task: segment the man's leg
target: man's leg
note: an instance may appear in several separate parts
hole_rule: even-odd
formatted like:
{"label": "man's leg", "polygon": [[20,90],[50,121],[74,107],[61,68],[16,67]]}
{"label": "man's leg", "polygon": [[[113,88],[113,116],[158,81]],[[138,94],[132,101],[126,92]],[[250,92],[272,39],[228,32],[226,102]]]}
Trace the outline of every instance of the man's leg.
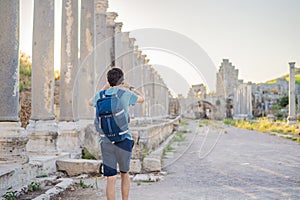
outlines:
{"label": "man's leg", "polygon": [[130,186],[130,178],[128,173],[122,173],[121,171],[121,188],[122,196],[122,200],[128,200],[129,196]]}
{"label": "man's leg", "polygon": [[125,140],[116,144],[118,147],[118,148],[116,152],[116,157],[119,164],[119,168],[121,173],[121,184],[122,200],[128,200],[129,196],[130,184],[130,178],[128,173],[130,169],[130,161],[132,152],[133,142],[134,144],[133,140],[125,139]]}
{"label": "man's leg", "polygon": [[117,178],[116,174],[115,176],[108,176],[107,179],[106,192],[107,200],[115,200],[116,198],[116,192],[115,187]]}
{"label": "man's leg", "polygon": [[101,145],[102,158],[103,162],[104,172],[104,176],[106,176],[107,177],[106,194],[108,200],[115,200],[116,198],[116,191],[115,186],[117,178],[117,161],[114,152],[115,147],[112,143],[108,142],[102,142]]}

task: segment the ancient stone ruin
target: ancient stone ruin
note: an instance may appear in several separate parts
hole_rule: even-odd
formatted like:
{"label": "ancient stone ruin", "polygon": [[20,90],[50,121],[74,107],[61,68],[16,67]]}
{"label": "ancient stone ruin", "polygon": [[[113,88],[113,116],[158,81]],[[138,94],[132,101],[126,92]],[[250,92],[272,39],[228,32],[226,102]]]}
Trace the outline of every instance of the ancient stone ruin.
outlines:
{"label": "ancient stone ruin", "polygon": [[[185,117],[194,118],[221,119],[227,118],[244,119],[251,119],[255,117],[273,116],[272,110],[272,106],[278,103],[279,99],[285,97],[289,96],[288,121],[289,124],[295,124],[296,118],[296,97],[299,97],[300,93],[300,85],[295,83],[295,63],[289,63],[289,81],[284,78],[279,78],[269,83],[259,83],[245,82],[239,78],[239,72],[231,62],[227,59],[223,59],[218,72],[217,71],[216,93],[207,94],[205,85],[201,84],[192,86],[186,98],[181,95],[178,98],[179,102],[172,100],[171,108],[176,107],[177,102],[180,106],[181,112]],[[297,98],[299,103],[300,98]],[[299,111],[300,106],[298,106]]]}
{"label": "ancient stone ruin", "polygon": [[[149,63],[149,59],[135,44],[135,39],[130,37],[130,33],[122,31],[122,23],[116,21],[117,13],[107,11],[108,4],[107,0],[81,1],[81,9],[78,5],[78,0],[64,0],[62,8],[61,59],[59,94],[59,104],[54,107],[54,0],[44,0],[34,1],[32,66],[31,113],[29,124],[25,128],[21,128],[18,115],[19,109],[19,73],[18,69],[19,49],[19,0],[10,0],[8,1],[0,1],[0,24],[4,31],[0,33],[1,55],[0,79],[1,83],[0,90],[1,95],[0,100],[0,194],[10,186],[26,185],[32,178],[45,174],[56,172],[56,160],[80,158],[83,148],[87,148],[96,158],[100,159],[98,136],[93,126],[94,114],[94,108],[88,105],[89,100],[106,82],[106,73],[111,67],[116,66],[122,68],[128,81],[147,96],[145,103],[131,110],[133,138],[140,144],[135,147],[133,159],[133,171],[137,173],[153,163],[147,161],[147,155],[166,139],[174,131],[174,125],[178,124],[178,118],[168,119],[168,113],[170,94],[162,78]],[[79,8],[81,10],[80,22],[78,14]],[[142,163],[146,157],[146,165]],[[58,111],[57,118],[54,112]],[[80,45],[77,44],[80,38]]]}

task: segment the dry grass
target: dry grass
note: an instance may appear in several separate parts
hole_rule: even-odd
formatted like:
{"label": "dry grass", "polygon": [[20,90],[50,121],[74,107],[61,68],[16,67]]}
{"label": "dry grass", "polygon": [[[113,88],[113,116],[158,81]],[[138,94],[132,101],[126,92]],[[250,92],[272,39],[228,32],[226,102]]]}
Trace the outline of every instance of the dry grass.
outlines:
{"label": "dry grass", "polygon": [[240,128],[262,132],[274,132],[286,134],[293,134],[298,135],[300,131],[296,126],[292,126],[287,124],[287,123],[282,121],[272,122],[269,121],[265,118],[261,118],[256,121],[251,121],[241,120],[237,121],[229,120],[228,119],[223,123],[227,124],[232,125],[237,127]]}

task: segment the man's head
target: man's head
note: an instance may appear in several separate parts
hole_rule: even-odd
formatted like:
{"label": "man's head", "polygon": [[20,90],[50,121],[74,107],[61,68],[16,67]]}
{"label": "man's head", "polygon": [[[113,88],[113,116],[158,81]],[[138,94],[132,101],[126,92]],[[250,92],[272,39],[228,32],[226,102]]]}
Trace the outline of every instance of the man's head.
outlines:
{"label": "man's head", "polygon": [[114,68],[110,69],[107,73],[107,79],[111,87],[115,86],[120,85],[124,80],[124,75],[123,71],[119,68]]}

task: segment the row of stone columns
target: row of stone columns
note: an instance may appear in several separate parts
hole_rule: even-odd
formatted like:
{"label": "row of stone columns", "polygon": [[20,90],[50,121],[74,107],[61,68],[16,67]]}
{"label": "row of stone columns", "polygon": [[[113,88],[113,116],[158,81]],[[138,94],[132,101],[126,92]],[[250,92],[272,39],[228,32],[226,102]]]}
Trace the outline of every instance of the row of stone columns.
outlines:
{"label": "row of stone columns", "polygon": [[[27,152],[34,153],[55,153],[64,151],[73,152],[80,152],[80,128],[93,121],[94,115],[94,109],[88,105],[89,99],[106,83],[106,71],[110,68],[116,66],[122,68],[129,83],[145,94],[146,103],[135,107],[131,114],[132,117],[150,117],[159,115],[163,112],[154,111],[154,107],[160,103],[163,107],[168,102],[169,94],[166,86],[158,74],[149,63],[149,61],[135,45],[135,39],[130,37],[130,33],[122,31],[122,23],[115,21],[117,14],[112,12],[106,12],[108,5],[107,0],[81,0],[81,8],[78,7],[78,0],[62,0],[62,13],[61,54],[60,83],[60,108],[59,119],[55,119],[54,108],[54,0],[44,0],[34,1],[33,45],[32,58],[32,115],[29,124],[26,129],[28,134],[19,126],[18,111],[18,80],[19,36],[19,0],[0,0],[0,24],[4,31],[0,33],[0,43],[4,48],[0,49],[1,62],[0,73],[1,82],[0,91],[1,95],[0,100],[0,163],[18,162],[23,163],[28,161]],[[77,9],[81,10],[80,22]]]}

